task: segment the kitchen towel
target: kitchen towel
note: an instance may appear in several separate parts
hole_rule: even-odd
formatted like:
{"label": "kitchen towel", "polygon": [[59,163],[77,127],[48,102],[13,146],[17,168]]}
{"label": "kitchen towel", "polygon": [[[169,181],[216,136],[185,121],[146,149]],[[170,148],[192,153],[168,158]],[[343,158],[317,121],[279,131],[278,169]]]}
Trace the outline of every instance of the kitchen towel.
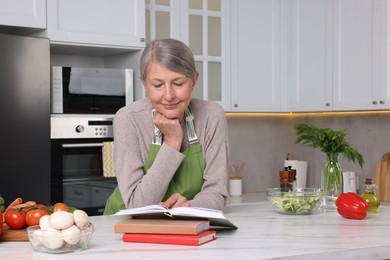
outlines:
{"label": "kitchen towel", "polygon": [[114,168],[113,158],[113,154],[114,142],[103,142],[103,149],[102,147],[103,153],[103,176],[106,177],[114,177],[116,176]]}
{"label": "kitchen towel", "polygon": [[294,168],[296,171],[296,188],[306,188],[307,172],[307,163],[306,161],[290,160],[285,160],[284,163],[284,167],[286,167],[291,166],[293,170]]}

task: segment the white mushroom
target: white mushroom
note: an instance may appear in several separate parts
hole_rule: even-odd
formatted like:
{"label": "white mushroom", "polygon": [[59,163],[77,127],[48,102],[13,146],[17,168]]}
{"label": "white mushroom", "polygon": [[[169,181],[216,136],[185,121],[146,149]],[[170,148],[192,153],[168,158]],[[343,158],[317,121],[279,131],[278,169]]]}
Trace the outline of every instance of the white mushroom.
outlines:
{"label": "white mushroom", "polygon": [[91,237],[91,232],[93,232],[93,230],[91,226],[89,229],[85,229],[81,230],[81,238],[79,244],[82,248],[87,248],[89,244]]}
{"label": "white mushroom", "polygon": [[73,215],[71,213],[64,211],[57,211],[50,215],[50,227],[55,229],[60,230],[66,229],[72,226],[74,223]]}
{"label": "white mushroom", "polygon": [[87,214],[87,213],[82,210],[76,210],[73,212],[74,220],[74,221],[78,228],[83,229],[89,226],[90,220],[89,222],[89,218]]}
{"label": "white mushroom", "polygon": [[72,245],[77,244],[80,240],[81,236],[81,232],[79,228],[75,225],[72,225],[72,226],[66,229],[62,230],[62,237],[65,242]]}
{"label": "white mushroom", "polygon": [[43,231],[41,229],[38,229],[34,230],[32,234],[33,238],[34,239],[30,239],[30,241],[33,247],[38,247],[43,241]]}
{"label": "white mushroom", "polygon": [[50,223],[49,220],[50,216],[49,215],[45,215],[41,217],[39,221],[39,225],[41,230],[45,230],[49,228],[50,227]]}
{"label": "white mushroom", "polygon": [[61,231],[57,230],[53,228],[49,228],[43,231],[43,237],[42,241],[45,246],[50,249],[56,249],[60,248],[63,244],[64,241],[62,237]]}

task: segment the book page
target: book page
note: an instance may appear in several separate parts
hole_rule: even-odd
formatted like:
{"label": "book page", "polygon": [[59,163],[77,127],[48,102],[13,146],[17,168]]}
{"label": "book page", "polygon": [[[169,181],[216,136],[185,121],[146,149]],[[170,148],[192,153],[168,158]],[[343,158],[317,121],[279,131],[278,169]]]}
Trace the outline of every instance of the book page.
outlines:
{"label": "book page", "polygon": [[168,209],[166,213],[167,214],[169,213],[170,215],[175,216],[191,216],[209,218],[218,218],[225,219],[225,217],[222,212],[223,211],[205,208],[191,207],[175,207],[177,208]]}
{"label": "book page", "polygon": [[132,215],[145,214],[160,213],[164,213],[167,209],[164,207],[160,205],[149,205],[144,207],[125,209],[121,210],[114,214],[115,215]]}

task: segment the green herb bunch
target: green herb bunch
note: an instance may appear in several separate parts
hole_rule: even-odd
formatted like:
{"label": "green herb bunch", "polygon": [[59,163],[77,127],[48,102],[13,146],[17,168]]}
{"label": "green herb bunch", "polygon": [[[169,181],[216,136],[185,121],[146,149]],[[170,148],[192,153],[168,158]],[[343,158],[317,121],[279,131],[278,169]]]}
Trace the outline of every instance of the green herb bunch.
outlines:
{"label": "green herb bunch", "polygon": [[337,131],[329,128],[320,128],[316,126],[299,123],[295,125],[296,135],[296,143],[307,145],[314,148],[319,148],[323,152],[327,154],[342,154],[346,159],[354,162],[355,163],[357,162],[362,167],[364,163],[364,160],[361,154],[346,141],[346,134],[345,130],[341,128]]}

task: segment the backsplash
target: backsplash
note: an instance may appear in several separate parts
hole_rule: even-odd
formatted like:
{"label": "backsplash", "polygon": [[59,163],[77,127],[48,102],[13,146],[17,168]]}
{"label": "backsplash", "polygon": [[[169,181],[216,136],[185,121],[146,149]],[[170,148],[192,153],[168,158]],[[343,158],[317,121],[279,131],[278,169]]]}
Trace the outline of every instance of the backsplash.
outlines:
{"label": "backsplash", "polygon": [[316,114],[312,115],[272,116],[246,117],[228,117],[228,124],[230,144],[230,159],[239,162],[246,160],[246,165],[243,177],[243,192],[259,192],[271,187],[277,187],[279,183],[279,172],[283,167],[283,163],[290,149],[294,159],[308,161],[307,187],[321,187],[321,171],[326,162],[325,154],[318,149],[295,144],[295,134],[294,123],[302,123],[311,124],[321,127],[328,127],[334,129],[344,128],[347,133],[347,140],[362,154],[365,161],[363,168],[347,160],[340,154],[339,163],[344,171],[354,171],[359,178],[359,188],[361,193],[364,186],[364,178],[374,177],[375,167],[375,162],[379,160],[383,154],[390,151],[390,114],[353,114],[327,115]]}

